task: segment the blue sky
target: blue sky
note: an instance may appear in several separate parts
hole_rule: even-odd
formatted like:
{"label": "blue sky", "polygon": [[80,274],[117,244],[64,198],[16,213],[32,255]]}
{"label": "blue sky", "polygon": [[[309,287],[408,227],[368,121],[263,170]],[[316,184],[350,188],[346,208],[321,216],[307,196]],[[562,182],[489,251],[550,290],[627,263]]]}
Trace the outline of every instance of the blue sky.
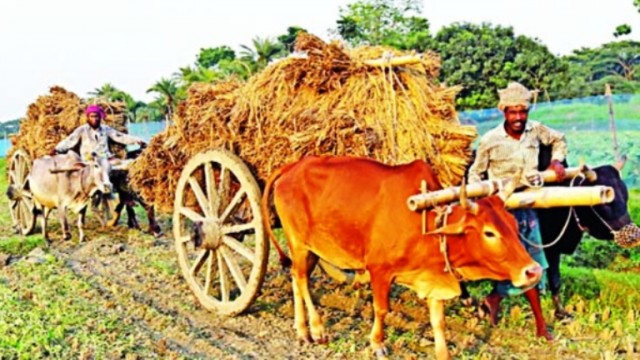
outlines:
{"label": "blue sky", "polygon": [[[24,116],[28,105],[54,85],[59,85],[84,97],[90,91],[108,82],[144,101],[152,101],[152,96],[144,92],[156,81],[172,75],[179,68],[193,63],[200,48],[228,45],[235,49],[241,44],[249,44],[255,36],[276,36],[285,32],[288,26],[298,25],[325,39],[329,38],[328,29],[334,28],[341,8],[353,1],[339,0],[260,1],[236,0],[228,1],[182,0],[178,1],[158,0],[0,0],[0,122]],[[517,33],[539,38],[554,53],[563,55],[581,47],[594,47],[615,39],[612,34],[618,24],[629,23],[635,31],[626,38],[640,40],[640,15],[632,5],[632,0],[424,0],[424,16],[430,21],[432,31],[457,21],[482,22],[513,26]]]}

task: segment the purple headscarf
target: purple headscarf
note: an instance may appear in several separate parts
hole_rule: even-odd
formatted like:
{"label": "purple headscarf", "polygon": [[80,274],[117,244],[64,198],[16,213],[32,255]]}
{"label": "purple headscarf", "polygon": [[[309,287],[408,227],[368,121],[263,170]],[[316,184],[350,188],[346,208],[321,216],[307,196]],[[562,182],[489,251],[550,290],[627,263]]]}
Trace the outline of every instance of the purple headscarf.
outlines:
{"label": "purple headscarf", "polygon": [[102,120],[103,119],[107,116],[106,115],[103,109],[98,105],[90,105],[86,108],[85,113],[87,116],[92,113],[98,113],[98,114]]}

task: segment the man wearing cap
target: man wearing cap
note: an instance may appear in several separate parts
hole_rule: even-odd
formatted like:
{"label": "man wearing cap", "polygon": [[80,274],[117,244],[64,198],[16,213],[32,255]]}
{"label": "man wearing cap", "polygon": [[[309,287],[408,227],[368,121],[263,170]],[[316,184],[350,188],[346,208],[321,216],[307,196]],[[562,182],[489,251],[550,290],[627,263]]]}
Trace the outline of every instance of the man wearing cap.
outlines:
{"label": "man wearing cap", "polygon": [[[554,170],[560,182],[564,177],[565,170],[562,164],[567,154],[567,145],[563,134],[535,121],[528,121],[528,114],[532,92],[518,82],[512,82],[504,89],[498,91],[500,98],[498,108],[504,113],[504,122],[488,132],[481,138],[476,154],[475,160],[469,170],[469,182],[480,181],[486,176],[490,180],[510,177],[522,170],[523,177],[520,182],[524,183],[537,174],[539,149],[541,144],[552,147],[552,159],[549,169]],[[511,211],[517,222],[522,243],[533,259],[546,269],[548,264],[543,250],[537,215],[534,209],[517,209]],[[494,282],[493,291],[485,298],[482,307],[490,313],[490,320],[493,325],[497,324],[501,300],[506,296],[520,294],[524,292],[514,287],[508,282]],[[536,317],[537,335],[552,341],[552,336],[548,331],[541,311],[539,290],[544,289],[546,278],[543,274],[541,282],[535,287],[524,291]]]}
{"label": "man wearing cap", "polygon": [[109,139],[117,143],[125,145],[130,145],[137,144],[143,146],[145,145],[144,140],[140,138],[120,132],[106,125],[101,125],[101,121],[105,118],[105,113],[99,105],[90,105],[86,108],[85,113],[87,120],[87,124],[78,127],[66,138],[57,144],[55,148],[52,150],[51,155],[58,153],[64,153],[76,146],[80,141],[80,154],[83,159],[89,158],[93,152],[102,157],[111,158],[112,156],[108,144]]}

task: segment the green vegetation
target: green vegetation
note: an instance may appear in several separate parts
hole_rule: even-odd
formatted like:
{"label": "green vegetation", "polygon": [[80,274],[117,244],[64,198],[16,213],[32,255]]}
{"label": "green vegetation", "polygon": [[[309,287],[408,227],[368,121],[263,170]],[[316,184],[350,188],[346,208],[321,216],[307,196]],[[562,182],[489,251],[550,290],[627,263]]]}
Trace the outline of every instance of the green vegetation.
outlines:
{"label": "green vegetation", "polygon": [[[77,278],[66,268],[50,257],[44,264],[31,264],[23,261],[13,265],[0,278],[0,297],[2,305],[0,309],[0,352],[2,358],[12,359],[57,358],[123,358],[129,354],[135,354],[144,358],[150,354],[149,344],[143,342],[131,322],[122,321],[116,313],[105,308],[103,304],[93,302],[94,294],[88,283]],[[30,284],[27,288],[14,289],[7,284],[5,277],[18,277],[22,282]]]}

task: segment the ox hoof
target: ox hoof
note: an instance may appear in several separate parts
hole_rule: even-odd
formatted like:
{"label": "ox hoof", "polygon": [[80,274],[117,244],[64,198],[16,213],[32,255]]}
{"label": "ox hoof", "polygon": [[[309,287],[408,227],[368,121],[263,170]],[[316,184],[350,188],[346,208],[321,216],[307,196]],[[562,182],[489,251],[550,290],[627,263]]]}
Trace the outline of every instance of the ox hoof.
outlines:
{"label": "ox hoof", "polygon": [[557,309],[554,314],[555,319],[561,322],[569,322],[573,320],[574,316],[570,313],[563,309]]}
{"label": "ox hoof", "polygon": [[70,236],[72,235],[68,233],[63,235],[63,239],[66,241],[70,240],[72,236]]}
{"label": "ox hoof", "polygon": [[383,346],[374,350],[374,354],[377,359],[386,359],[389,354],[385,346]]}
{"label": "ox hoof", "polygon": [[152,235],[156,238],[159,238],[163,236],[164,234],[162,230],[158,228],[156,229],[150,229],[149,228],[148,233]]}
{"label": "ox hoof", "polygon": [[490,324],[496,327],[499,321],[500,303],[501,299],[497,296],[493,295],[489,295],[478,307],[478,314],[480,318],[484,318],[488,317]]}
{"label": "ox hoof", "polygon": [[465,298],[461,298],[461,302],[463,306],[468,307],[472,307],[476,305],[477,304],[474,298],[472,297],[469,297]]}
{"label": "ox hoof", "polygon": [[536,335],[539,337],[546,339],[548,342],[552,342],[554,339],[553,335],[547,330],[545,329],[543,330],[538,330]]}
{"label": "ox hoof", "polygon": [[309,334],[305,334],[307,335],[298,335],[298,342],[300,345],[309,344],[313,343],[313,341]]}
{"label": "ox hoof", "polygon": [[313,336],[313,342],[317,344],[325,344],[328,342],[328,338],[323,332],[322,334],[314,335]]}

